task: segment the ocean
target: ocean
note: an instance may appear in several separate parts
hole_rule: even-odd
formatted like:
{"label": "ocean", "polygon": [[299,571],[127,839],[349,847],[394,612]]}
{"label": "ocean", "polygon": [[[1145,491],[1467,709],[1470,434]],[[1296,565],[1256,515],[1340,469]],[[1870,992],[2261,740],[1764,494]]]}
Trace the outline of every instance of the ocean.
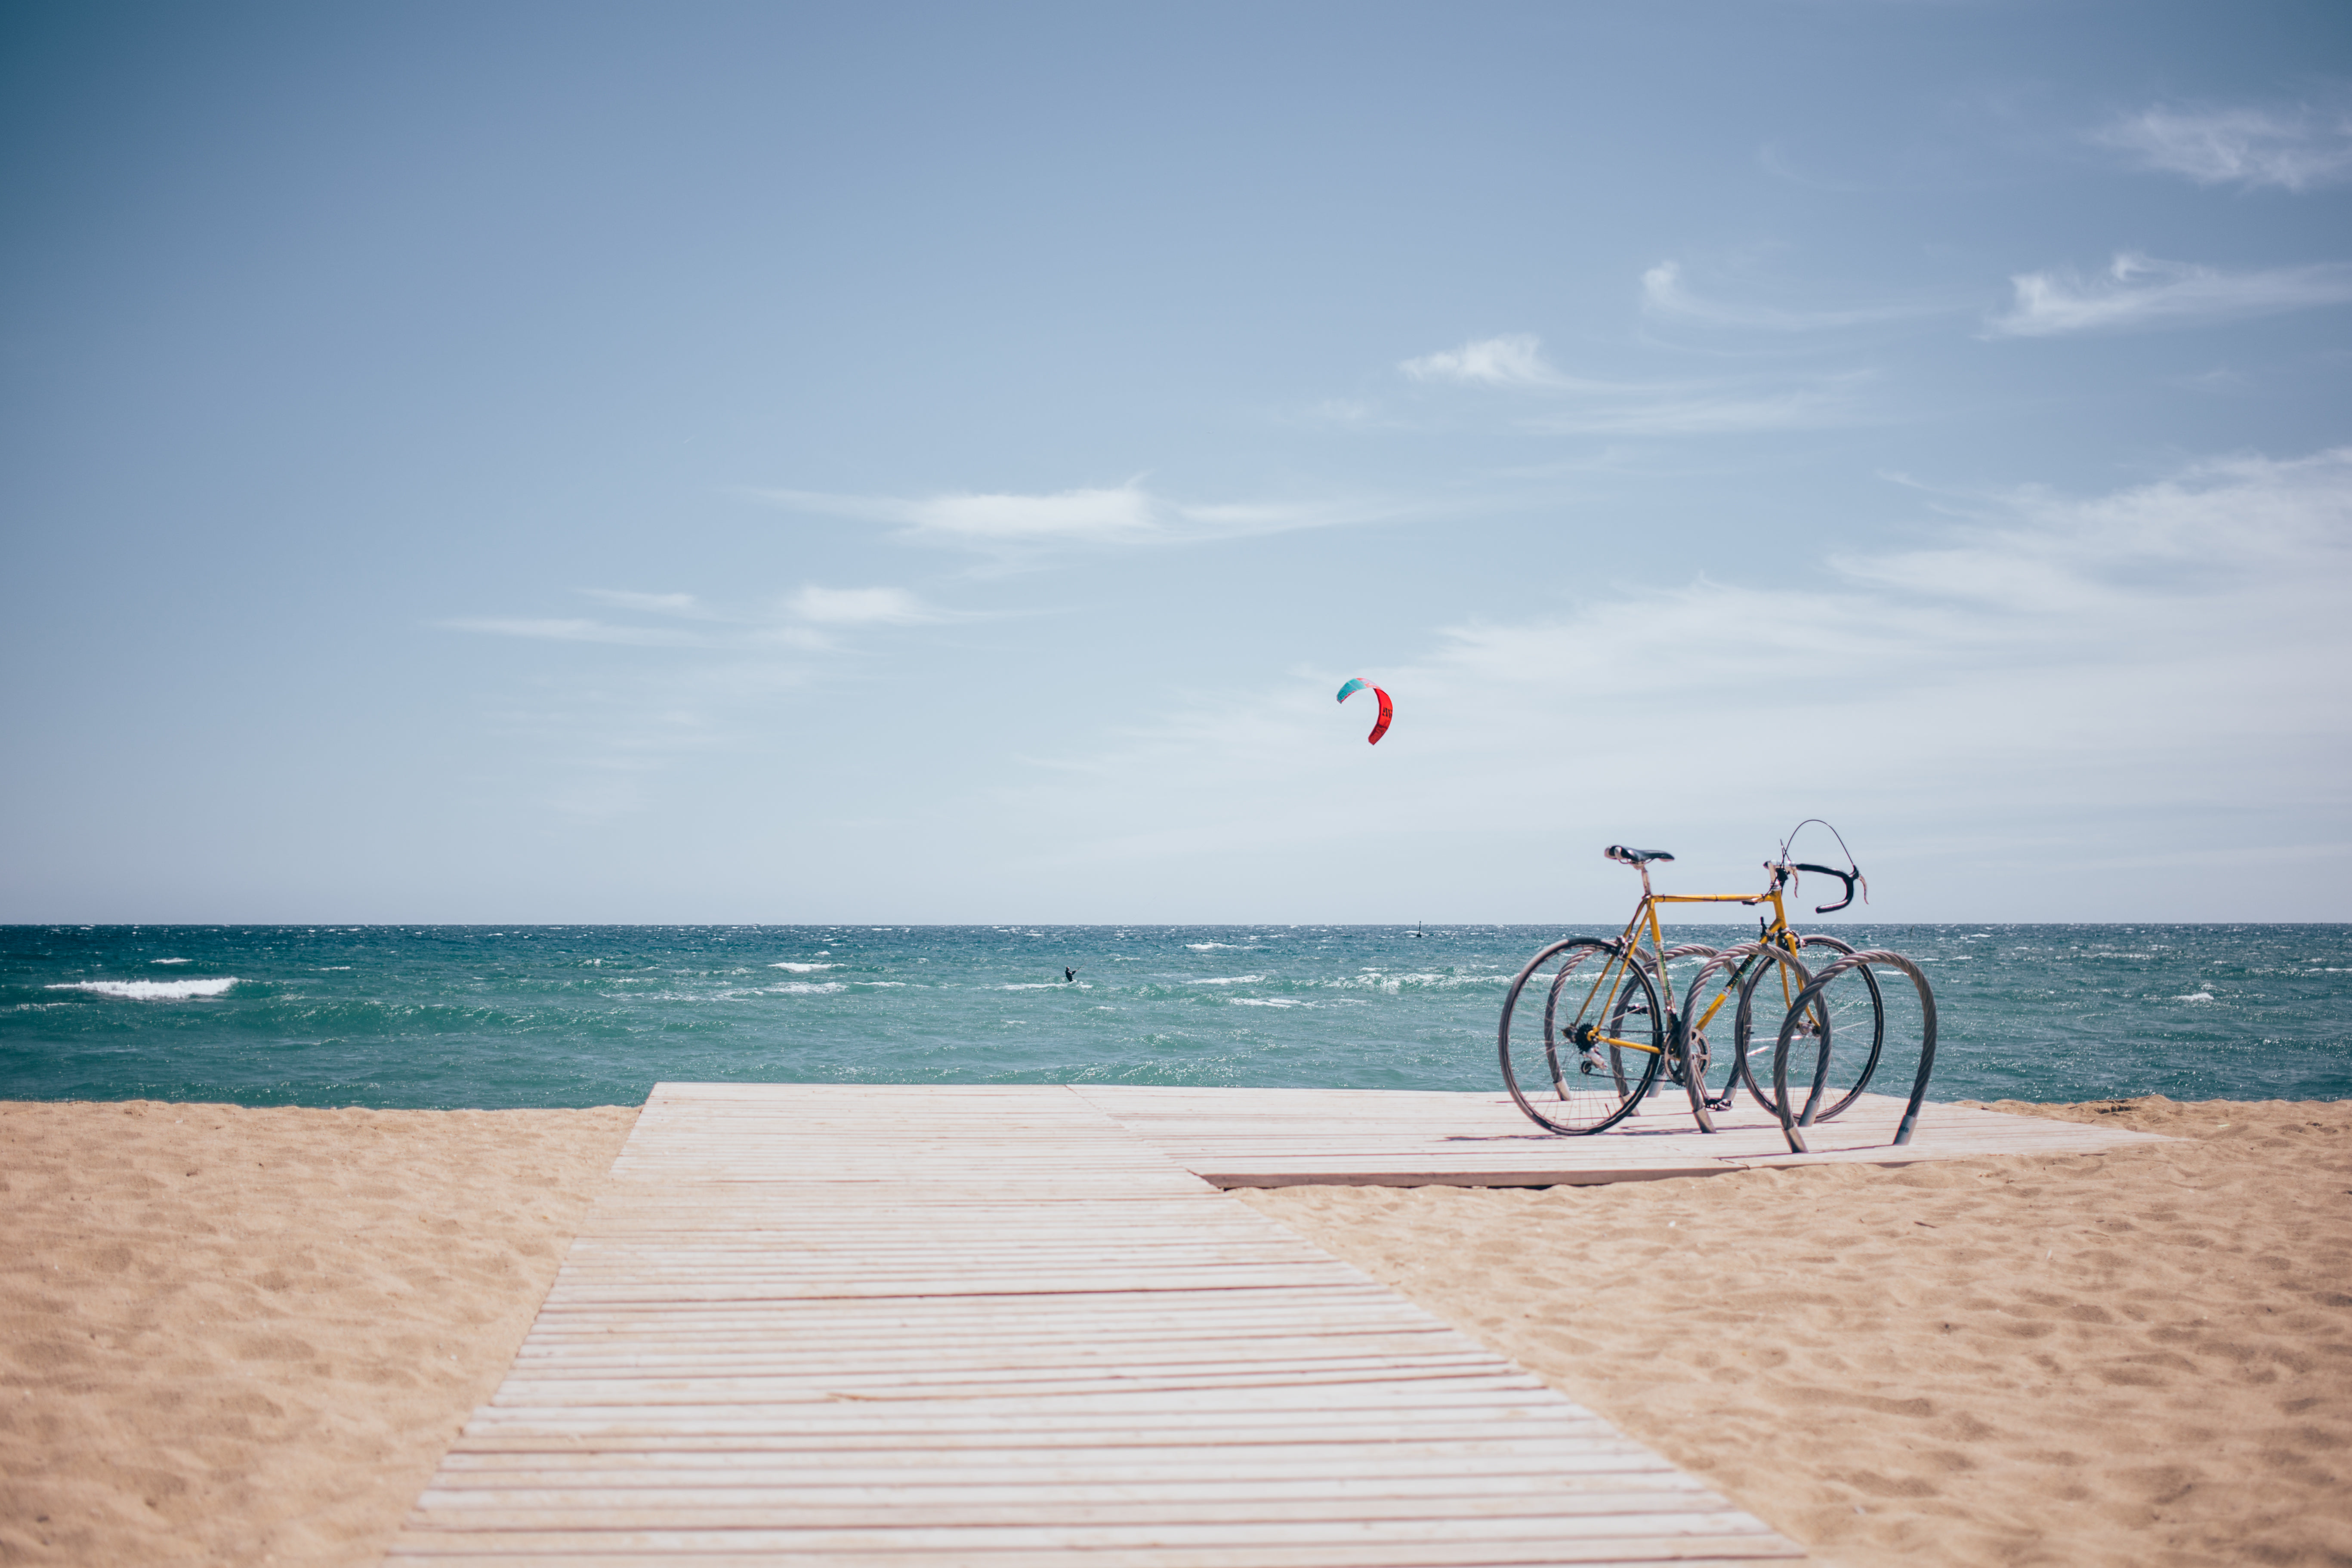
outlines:
{"label": "ocean", "polygon": [[[1510,980],[1536,948],[1563,934],[1614,934],[1592,927],[1139,926],[920,927],[22,926],[0,928],[0,1099],[125,1099],[393,1108],[555,1107],[640,1102],[655,1081],[1076,1082],[1371,1089],[1495,1089],[1496,1016]],[[2352,1098],[2352,925],[1863,925],[1820,928],[1914,956],[1931,978],[1942,1026],[1931,1098],[2076,1100],[2159,1093],[2179,1100]],[[1730,942],[1740,927],[1669,927],[1669,940]]]}

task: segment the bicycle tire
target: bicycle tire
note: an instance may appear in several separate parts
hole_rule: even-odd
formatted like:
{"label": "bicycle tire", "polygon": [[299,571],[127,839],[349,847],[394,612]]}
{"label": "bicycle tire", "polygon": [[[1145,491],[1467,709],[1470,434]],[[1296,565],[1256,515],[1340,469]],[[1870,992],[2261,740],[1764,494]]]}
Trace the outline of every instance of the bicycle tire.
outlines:
{"label": "bicycle tire", "polygon": [[1507,995],[1498,1029],[1498,1053],[1506,1088],[1523,1112],[1545,1130],[1567,1136],[1603,1131],[1636,1110],[1659,1073],[1666,1050],[1665,1014],[1645,965],[1629,957],[1621,942],[1606,939],[1569,937],[1540,951],[1518,973]]}
{"label": "bicycle tire", "polygon": [[[1806,1008],[1804,1020],[1790,1026],[1790,1005],[1816,975],[1855,950],[1841,939],[1816,933],[1799,938],[1797,973],[1805,977],[1784,986],[1778,1004],[1756,994],[1753,976],[1744,994],[1734,1039],[1739,1071],[1750,1094],[1766,1111],[1779,1120],[1781,1111],[1767,1067],[1784,1033],[1813,1052],[1812,1060],[1793,1073],[1806,1089],[1806,1102],[1796,1117],[1797,1126],[1809,1126],[1842,1114],[1865,1090],[1884,1051],[1886,1016],[1878,982],[1866,964],[1843,971]],[[1813,954],[1834,954],[1826,963]]]}

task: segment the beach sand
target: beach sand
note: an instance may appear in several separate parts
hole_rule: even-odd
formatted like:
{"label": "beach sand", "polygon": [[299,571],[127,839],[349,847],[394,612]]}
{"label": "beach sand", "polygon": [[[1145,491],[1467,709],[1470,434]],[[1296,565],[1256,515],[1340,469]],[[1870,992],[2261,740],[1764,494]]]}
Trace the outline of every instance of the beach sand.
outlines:
{"label": "beach sand", "polygon": [[0,1564],[375,1564],[452,1437],[502,1379],[592,1196],[635,1121],[635,1109],[440,1112],[237,1108],[210,1105],[0,1102]]}
{"label": "beach sand", "polygon": [[1885,1169],[1852,1165],[1547,1190],[1284,1188],[1242,1196],[1520,1363],[1837,1565],[2352,1564],[2352,1102],[2180,1103],[2153,1099],[2082,1107],[1998,1103],[1990,1108],[2159,1131],[2189,1141],[2091,1156],[1980,1159]]}
{"label": "beach sand", "polygon": [[[2180,1105],[2154,1099],[2110,1107],[1996,1107],[2168,1132],[2189,1141],[2095,1156],[1970,1160],[1892,1170],[1850,1165],[1547,1191],[1296,1187],[1240,1194],[1522,1363],[1837,1564],[2352,1563],[2352,1102]],[[373,1564],[459,1425],[501,1378],[635,1110],[416,1112],[5,1103],[0,1122],[0,1563]]]}

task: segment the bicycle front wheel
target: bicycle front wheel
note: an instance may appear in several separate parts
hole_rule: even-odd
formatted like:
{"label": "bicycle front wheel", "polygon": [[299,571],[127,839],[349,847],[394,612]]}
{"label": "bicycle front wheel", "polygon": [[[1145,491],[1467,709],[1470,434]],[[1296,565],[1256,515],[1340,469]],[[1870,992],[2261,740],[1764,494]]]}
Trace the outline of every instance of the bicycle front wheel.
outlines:
{"label": "bicycle front wheel", "polygon": [[1633,1112],[1657,1076],[1665,1054],[1665,1013],[1651,977],[1617,941],[1571,937],[1541,951],[1518,974],[1506,998],[1499,1030],[1499,1050],[1505,1085],[1520,1109],[1541,1127],[1565,1135],[1599,1132]]}

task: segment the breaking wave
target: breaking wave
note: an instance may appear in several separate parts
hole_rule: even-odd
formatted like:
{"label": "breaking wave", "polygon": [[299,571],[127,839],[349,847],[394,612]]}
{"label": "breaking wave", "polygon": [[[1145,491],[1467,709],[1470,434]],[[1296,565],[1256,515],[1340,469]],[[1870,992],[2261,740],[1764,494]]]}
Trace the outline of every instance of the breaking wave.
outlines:
{"label": "breaking wave", "polygon": [[181,981],[99,981],[51,984],[45,988],[80,990],[122,998],[146,1000],[182,1000],[220,995],[239,983],[235,977]]}

